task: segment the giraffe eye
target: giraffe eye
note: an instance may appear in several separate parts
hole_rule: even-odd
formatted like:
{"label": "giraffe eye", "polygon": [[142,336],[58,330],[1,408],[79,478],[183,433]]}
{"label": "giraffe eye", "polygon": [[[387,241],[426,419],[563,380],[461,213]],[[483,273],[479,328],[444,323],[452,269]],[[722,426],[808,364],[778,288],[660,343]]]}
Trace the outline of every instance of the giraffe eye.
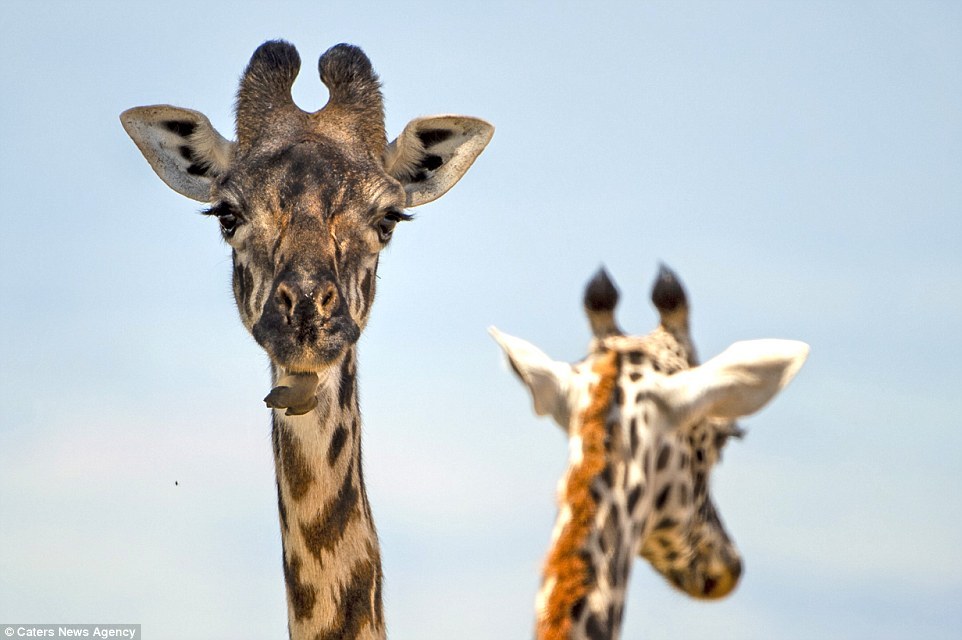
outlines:
{"label": "giraffe eye", "polygon": [[237,228],[241,223],[241,219],[237,213],[236,209],[228,203],[220,203],[202,212],[204,215],[215,216],[218,220],[225,238],[230,239],[233,235]]}
{"label": "giraffe eye", "polygon": [[406,214],[399,210],[393,209],[388,211],[385,215],[378,220],[376,227],[380,241],[385,244],[389,241],[398,222],[411,220],[413,216]]}
{"label": "giraffe eye", "polygon": [[228,237],[232,235],[236,229],[238,221],[235,215],[231,213],[226,214],[220,215],[219,214],[218,219],[223,231]]}

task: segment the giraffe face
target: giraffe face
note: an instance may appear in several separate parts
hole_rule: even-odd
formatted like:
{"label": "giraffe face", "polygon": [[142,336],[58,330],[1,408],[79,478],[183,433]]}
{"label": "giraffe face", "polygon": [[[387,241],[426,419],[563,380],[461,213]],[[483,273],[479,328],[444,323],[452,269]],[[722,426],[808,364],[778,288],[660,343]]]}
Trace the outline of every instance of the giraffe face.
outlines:
{"label": "giraffe face", "polygon": [[241,320],[275,363],[289,371],[317,371],[336,359],[345,349],[356,342],[367,321],[374,297],[379,252],[390,242],[397,223],[411,218],[404,211],[407,196],[401,184],[359,150],[353,153],[328,138],[315,134],[294,144],[254,154],[235,170],[227,172],[214,187],[215,202],[208,212],[217,217],[233,255],[233,289]]}
{"label": "giraffe face", "polygon": [[626,474],[624,487],[610,487],[606,490],[624,493],[630,510],[633,495],[648,493],[647,515],[636,520],[641,535],[637,550],[672,585],[696,598],[720,598],[734,590],[741,573],[741,558],[717,512],[710,491],[711,473],[730,437],[742,434],[732,421],[704,417],[692,422],[679,422],[673,408],[665,402],[662,389],[670,377],[689,368],[686,359],[674,345],[671,335],[656,330],[641,342],[649,349],[631,349],[622,355],[620,379],[612,408],[615,425],[626,425],[629,465],[636,465],[638,482],[632,483]]}
{"label": "giraffe face", "polygon": [[436,116],[412,120],[394,142],[387,143],[379,79],[362,50],[346,44],[333,47],[319,58],[319,73],[331,96],[323,109],[310,114],[295,106],[290,91],[300,68],[300,59],[292,44],[273,40],[256,49],[242,78],[237,99],[236,143],[221,136],[202,113],[166,105],[132,108],[121,115],[122,124],[161,179],[177,192],[210,205],[205,212],[219,221],[224,238],[233,250],[233,289],[241,320],[281,373],[314,373],[329,366],[360,337],[373,302],[379,252],[388,244],[397,223],[411,218],[404,210],[439,198],[461,178],[492,137],[494,128],[482,120],[461,116]]}
{"label": "giraffe face", "polygon": [[[624,559],[622,542],[633,537],[639,540],[630,555],[640,554],[674,586],[697,598],[720,598],[734,589],[741,573],[741,559],[714,506],[710,490],[711,473],[730,437],[741,433],[732,421],[704,418],[693,421],[681,420],[665,398],[664,387],[673,375],[689,369],[686,352],[669,333],[660,328],[647,336],[610,338],[600,352],[571,367],[563,402],[571,419],[563,427],[574,437],[582,427],[578,420],[598,381],[592,373],[597,356],[615,351],[618,372],[605,425],[605,468],[591,483],[600,511],[604,513],[605,527],[592,550],[597,566],[617,567]],[[626,584],[609,578],[609,588],[625,589]],[[573,451],[573,458],[584,459],[584,452]],[[581,447],[584,438],[578,437],[572,441]]]}

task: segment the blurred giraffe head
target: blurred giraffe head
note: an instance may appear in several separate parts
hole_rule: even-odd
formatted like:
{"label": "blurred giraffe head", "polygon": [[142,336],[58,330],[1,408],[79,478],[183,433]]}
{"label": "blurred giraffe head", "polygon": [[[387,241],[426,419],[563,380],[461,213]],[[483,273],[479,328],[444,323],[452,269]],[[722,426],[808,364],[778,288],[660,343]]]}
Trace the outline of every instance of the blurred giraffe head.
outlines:
{"label": "blurred giraffe head", "polygon": [[639,553],[673,585],[696,598],[719,598],[731,592],[741,576],[741,559],[715,508],[710,493],[710,473],[730,437],[742,435],[734,420],[758,411],[793,378],[809,353],[807,344],[786,340],[741,341],[699,366],[689,335],[687,296],[674,273],[663,267],[651,294],[660,316],[660,326],[645,336],[625,336],[613,316],[619,293],[603,269],[586,288],[584,303],[593,334],[588,356],[574,364],[554,361],[530,343],[491,329],[516,374],[530,391],[537,415],[551,415],[569,436],[569,466],[559,495],[559,514],[539,600],[539,637],[617,637],[632,558]]}

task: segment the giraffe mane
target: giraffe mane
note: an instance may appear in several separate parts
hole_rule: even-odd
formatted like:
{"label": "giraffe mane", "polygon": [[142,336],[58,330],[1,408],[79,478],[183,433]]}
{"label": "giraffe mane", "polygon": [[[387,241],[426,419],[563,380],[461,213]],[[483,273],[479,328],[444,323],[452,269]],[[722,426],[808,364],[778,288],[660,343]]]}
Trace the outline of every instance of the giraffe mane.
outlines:
{"label": "giraffe mane", "polygon": [[617,352],[609,351],[597,358],[591,369],[599,377],[591,392],[590,401],[575,428],[579,428],[582,445],[582,458],[580,464],[571,468],[566,478],[564,502],[570,509],[570,518],[559,535],[546,560],[544,574],[553,578],[554,582],[539,623],[539,638],[546,640],[566,640],[571,632],[571,609],[586,596],[593,569],[580,552],[592,530],[598,505],[591,492],[591,483],[606,468],[606,419],[613,397],[619,370]]}

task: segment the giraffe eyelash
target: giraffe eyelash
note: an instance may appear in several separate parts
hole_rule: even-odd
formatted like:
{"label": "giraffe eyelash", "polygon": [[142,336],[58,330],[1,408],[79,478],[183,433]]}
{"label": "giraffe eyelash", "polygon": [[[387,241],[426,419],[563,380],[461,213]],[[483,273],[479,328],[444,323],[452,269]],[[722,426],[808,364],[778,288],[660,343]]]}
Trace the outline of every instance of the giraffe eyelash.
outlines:
{"label": "giraffe eyelash", "polygon": [[224,201],[213,206],[201,211],[202,215],[216,217],[219,221],[224,238],[228,240],[232,238],[238,226],[243,222],[243,218],[239,213],[237,208]]}
{"label": "giraffe eyelash", "polygon": [[397,214],[399,218],[399,221],[410,221],[415,218],[415,214],[412,213],[410,214],[403,211],[398,211]]}
{"label": "giraffe eyelash", "polygon": [[227,202],[221,202],[201,210],[200,213],[205,216],[214,216],[218,217],[230,214],[237,216],[237,212],[236,208]]}
{"label": "giraffe eyelash", "polygon": [[384,217],[393,221],[398,222],[405,222],[410,221],[414,219],[414,214],[409,214],[404,211],[400,209],[390,209],[385,215]]}

